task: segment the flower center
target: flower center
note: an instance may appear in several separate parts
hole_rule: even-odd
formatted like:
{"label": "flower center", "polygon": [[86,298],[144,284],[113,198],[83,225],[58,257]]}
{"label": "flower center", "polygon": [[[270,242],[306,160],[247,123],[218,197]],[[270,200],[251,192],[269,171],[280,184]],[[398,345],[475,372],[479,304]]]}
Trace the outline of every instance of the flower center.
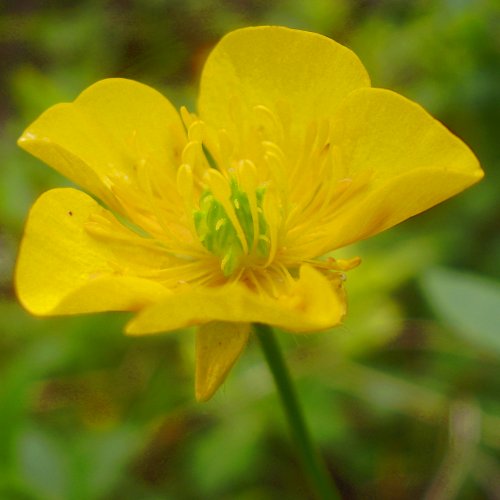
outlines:
{"label": "flower center", "polygon": [[245,280],[256,288],[269,281],[271,274],[280,274],[273,283],[286,281],[285,277],[296,272],[302,263],[309,263],[327,271],[341,272],[330,263],[325,267],[317,257],[329,250],[331,237],[335,230],[337,208],[354,195],[361,184],[346,176],[339,148],[332,143],[329,120],[312,120],[303,136],[288,128],[287,105],[277,106],[275,112],[262,105],[255,106],[250,114],[239,116],[240,109],[236,100],[233,111],[235,129],[239,125],[239,132],[231,135],[224,129],[214,129],[184,108],[180,111],[187,131],[188,141],[182,152],[182,162],[177,173],[177,191],[183,201],[185,217],[180,218],[190,231],[193,256],[197,251],[215,280]]}
{"label": "flower center", "polygon": [[93,217],[85,227],[93,236],[111,238],[131,246],[139,244],[163,255],[167,262],[155,271],[147,271],[147,277],[157,279],[170,289],[183,284],[214,286],[227,282],[242,281],[252,288],[278,297],[297,277],[300,266],[305,263],[336,279],[346,271],[359,264],[359,259],[344,261],[318,258],[331,248],[331,239],[337,228],[336,215],[362,191],[370,179],[370,175],[351,177],[343,164],[341,152],[330,136],[329,121],[312,121],[304,136],[290,133],[284,111],[275,113],[264,106],[254,106],[255,118],[245,122],[244,117],[235,116],[235,121],[241,125],[241,132],[230,136],[226,130],[212,128],[182,107],[181,114],[189,137],[182,151],[176,179],[167,174],[163,164],[138,152],[134,165],[135,178],[116,176],[109,180],[110,188],[131,224],[132,231],[125,232],[119,223],[111,218]]}
{"label": "flower center", "polygon": [[188,134],[188,142],[182,153],[182,162],[177,174],[177,190],[184,202],[189,226],[194,239],[210,254],[217,257],[220,269],[225,278],[237,279],[249,269],[264,269],[271,265],[278,249],[278,241],[283,223],[281,187],[274,174],[283,167],[281,160],[271,148],[280,149],[269,141],[256,140],[253,136],[244,141],[245,145],[253,144],[254,148],[247,151],[240,151],[225,130],[213,130],[197,117],[183,108],[181,112]]}
{"label": "flower center", "polygon": [[203,246],[211,253],[221,258],[221,269],[225,277],[229,277],[243,264],[264,262],[269,253],[270,243],[267,233],[268,226],[263,214],[263,202],[265,194],[265,187],[257,187],[254,192],[246,192],[239,183],[234,175],[228,180],[220,175],[216,182],[215,192],[209,189],[205,190],[200,197],[198,209],[194,210],[193,215],[196,232]]}

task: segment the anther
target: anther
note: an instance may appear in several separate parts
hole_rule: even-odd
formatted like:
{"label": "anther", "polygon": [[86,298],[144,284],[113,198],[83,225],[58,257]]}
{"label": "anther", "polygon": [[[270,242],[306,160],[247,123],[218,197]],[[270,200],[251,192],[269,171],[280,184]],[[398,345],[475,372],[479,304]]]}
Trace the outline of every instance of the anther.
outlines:
{"label": "anther", "polygon": [[[284,135],[282,123],[279,119],[270,109],[262,105],[258,105],[253,108],[258,120],[265,130],[267,136],[274,135],[274,139],[282,143]],[[271,130],[265,128],[266,122],[271,125]]]}
{"label": "anther", "polygon": [[203,140],[204,135],[205,131],[205,126],[203,122],[199,120],[198,120],[191,123],[188,130],[188,137],[190,141],[196,141],[201,143]]}
{"label": "anther", "polygon": [[202,152],[201,143],[198,141],[191,141],[187,143],[182,152],[182,163],[189,164],[194,167],[201,158],[202,156]]}
{"label": "anther", "polygon": [[177,174],[177,188],[179,193],[184,200],[193,200],[193,187],[194,183],[191,165],[184,163],[179,168]]}
{"label": "anther", "polygon": [[181,106],[180,110],[181,118],[183,122],[186,129],[188,130],[190,126],[196,119],[194,115],[189,112],[185,106]]}

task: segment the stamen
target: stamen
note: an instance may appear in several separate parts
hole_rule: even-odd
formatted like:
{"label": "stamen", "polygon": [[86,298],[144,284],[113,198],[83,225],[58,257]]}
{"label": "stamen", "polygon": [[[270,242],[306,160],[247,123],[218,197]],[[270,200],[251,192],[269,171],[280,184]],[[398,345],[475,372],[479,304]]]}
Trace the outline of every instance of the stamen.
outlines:
{"label": "stamen", "polygon": [[212,193],[222,205],[235,229],[243,249],[244,253],[248,253],[248,243],[235,211],[233,205],[230,201],[231,190],[227,181],[222,174],[213,169],[206,172],[206,179]]}
{"label": "stamen", "polygon": [[192,209],[193,192],[194,184],[192,170],[191,165],[184,163],[179,168],[177,174],[177,188],[179,193],[186,203],[187,202],[189,205]]}
{"label": "stamen", "polygon": [[190,125],[197,119],[195,115],[189,112],[185,106],[181,106],[180,111],[181,118],[183,122],[186,129],[187,130],[189,130]]}
{"label": "stamen", "polygon": [[272,178],[275,182],[275,184],[278,188],[280,192],[284,193],[283,199],[287,200],[287,189],[288,181],[285,170],[284,166],[284,162],[281,156],[277,154],[273,151],[267,151],[264,156],[265,161]]}
{"label": "stamen", "polygon": [[203,139],[205,127],[203,122],[199,120],[195,120],[197,121],[192,122],[188,130],[188,137],[189,141],[194,141],[199,142],[201,143]]}
{"label": "stamen", "polygon": [[284,138],[284,133],[283,126],[281,120],[267,107],[262,105],[258,105],[253,108],[258,122],[261,128],[261,134],[266,137],[273,138],[277,143],[282,143]]}
{"label": "stamen", "polygon": [[265,198],[263,207],[264,217],[268,224],[269,230],[268,234],[269,236],[269,251],[268,258],[265,265],[268,266],[273,261],[277,251],[279,220],[278,205],[277,207],[276,198],[270,191]]}
{"label": "stamen", "polygon": [[245,160],[240,163],[238,171],[241,186],[243,190],[247,195],[251,214],[253,234],[252,249],[251,251],[254,252],[258,244],[259,226],[259,219],[257,195],[257,183],[256,181],[257,173],[255,165],[250,160]]}
{"label": "stamen", "polygon": [[181,159],[182,157],[182,163],[191,165],[193,168],[201,162],[203,155],[201,142],[192,140],[192,141],[188,142],[184,148],[182,152]]}

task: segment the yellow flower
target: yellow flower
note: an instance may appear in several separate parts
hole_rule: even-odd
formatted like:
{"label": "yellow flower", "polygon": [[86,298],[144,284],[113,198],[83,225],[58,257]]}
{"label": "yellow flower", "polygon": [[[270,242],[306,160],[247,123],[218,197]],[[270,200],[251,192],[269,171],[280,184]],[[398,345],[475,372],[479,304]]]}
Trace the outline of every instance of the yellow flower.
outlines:
{"label": "yellow flower", "polygon": [[182,109],[180,115],[166,98],[147,86],[124,79],[106,79],[89,87],[72,103],[57,104],[45,112],[22,134],[19,145],[82,187],[88,194],[72,188],[54,189],[43,194],[31,209],[18,259],[16,281],[18,296],[27,310],[40,316],[115,310],[139,311],[126,328],[130,335],[161,332],[197,324],[196,398],[206,400],[217,390],[247,342],[251,323],[266,323],[297,333],[337,326],[345,314],[344,272],[360,263],[358,258],[346,261],[320,257],[340,247],[378,233],[462,191],[483,176],[473,152],[418,105],[389,90],[371,88],[368,75],[354,52],[321,35],[278,27],[238,29],[224,37],[210,55],[203,70],[197,115]]}

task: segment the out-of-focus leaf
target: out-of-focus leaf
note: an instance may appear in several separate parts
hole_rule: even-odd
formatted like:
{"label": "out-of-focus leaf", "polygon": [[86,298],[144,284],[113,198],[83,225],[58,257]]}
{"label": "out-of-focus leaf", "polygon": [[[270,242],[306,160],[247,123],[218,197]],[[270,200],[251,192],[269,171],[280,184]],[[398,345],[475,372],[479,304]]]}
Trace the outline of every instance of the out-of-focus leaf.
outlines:
{"label": "out-of-focus leaf", "polygon": [[74,494],[73,498],[77,498],[82,488],[87,492],[89,498],[107,498],[123,477],[125,469],[132,458],[136,455],[146,439],[143,434],[148,430],[144,428],[139,429],[124,425],[108,431],[101,431],[94,433],[85,433],[78,445],[73,466],[73,482],[71,486]]}
{"label": "out-of-focus leaf", "polygon": [[13,454],[26,414],[26,410],[33,385],[39,378],[59,365],[64,357],[64,351],[57,343],[46,340],[43,342],[37,342],[33,345],[25,348],[25,352],[16,357],[5,367],[0,366],[1,383],[0,388],[0,469],[12,466]]}
{"label": "out-of-focus leaf", "polygon": [[421,282],[423,290],[430,304],[442,320],[464,338],[477,346],[500,353],[500,284],[482,277],[465,273],[435,267],[426,273]]}
{"label": "out-of-focus leaf", "polygon": [[38,429],[31,427],[24,432],[20,441],[20,445],[19,449],[22,473],[24,479],[27,484],[44,497],[48,498],[61,499],[67,497],[68,477],[68,458],[61,444],[47,434]]}
{"label": "out-of-focus leaf", "polygon": [[21,481],[14,479],[9,481],[7,478],[7,480],[2,477],[0,480],[0,498],[4,499],[13,500],[46,500],[46,497],[44,497],[38,492],[34,491],[28,487],[28,485],[21,483]]}
{"label": "out-of-focus leaf", "polygon": [[236,484],[249,482],[249,476],[255,469],[256,462],[259,456],[262,431],[262,422],[253,416],[238,415],[238,423],[225,421],[224,424],[205,431],[198,442],[191,459],[191,468],[194,482],[203,494],[204,498],[215,498],[227,487],[228,483]]}

